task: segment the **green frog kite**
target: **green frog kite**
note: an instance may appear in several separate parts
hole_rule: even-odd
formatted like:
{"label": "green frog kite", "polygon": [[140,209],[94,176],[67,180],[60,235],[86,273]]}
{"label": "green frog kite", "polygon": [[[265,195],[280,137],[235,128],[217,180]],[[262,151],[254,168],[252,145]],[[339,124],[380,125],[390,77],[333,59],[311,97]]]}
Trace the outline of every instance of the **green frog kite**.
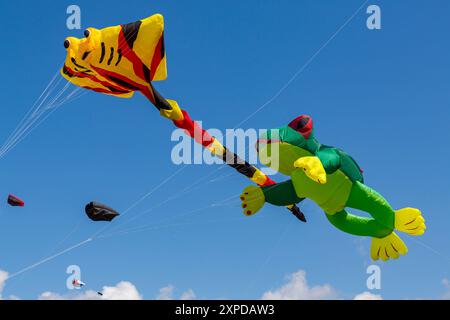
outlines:
{"label": "green frog kite", "polygon": [[[300,202],[306,198],[311,199],[322,208],[330,222],[337,228],[352,235],[372,237],[371,252],[372,259],[376,260],[380,258],[384,261],[397,258],[408,251],[407,247],[393,230],[397,230],[415,236],[423,235],[426,228],[424,219],[420,210],[413,208],[406,208],[398,210],[393,210],[389,203],[377,192],[364,184],[362,171],[354,159],[340,149],[321,144],[314,136],[312,119],[308,116],[300,116],[287,125],[275,130],[270,130],[260,136],[257,145],[258,156],[263,164],[285,175],[290,176],[290,180],[270,186],[263,187],[251,186],[245,188],[241,196],[242,206],[245,215],[251,216],[260,210],[266,202],[278,206],[285,206]],[[352,208],[364,211],[371,215],[371,218],[357,216],[347,212],[346,208]]]}

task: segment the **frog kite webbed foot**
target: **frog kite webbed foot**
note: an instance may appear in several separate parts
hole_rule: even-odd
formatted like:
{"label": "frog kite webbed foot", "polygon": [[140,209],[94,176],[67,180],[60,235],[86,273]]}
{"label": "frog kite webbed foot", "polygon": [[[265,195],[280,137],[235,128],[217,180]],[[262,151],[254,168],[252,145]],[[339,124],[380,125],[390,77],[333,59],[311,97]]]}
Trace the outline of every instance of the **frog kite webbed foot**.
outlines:
{"label": "frog kite webbed foot", "polygon": [[413,208],[403,208],[395,211],[395,229],[413,236],[418,236],[423,235],[426,229],[425,221],[420,210]]}
{"label": "frog kite webbed foot", "polygon": [[[377,260],[381,258],[381,260],[386,261],[390,259],[397,259],[400,255],[404,255],[408,252],[408,248],[396,233],[393,232],[384,238],[372,238],[371,253],[372,260]],[[413,208],[404,208],[395,211],[395,229],[413,236],[418,236],[423,235],[426,229],[425,221],[420,210]]]}
{"label": "frog kite webbed foot", "polygon": [[250,216],[256,213],[264,206],[265,202],[265,197],[263,192],[261,188],[256,186],[249,186],[244,189],[242,194],[241,194],[240,198],[242,202],[241,207],[243,208],[243,212],[246,216]]}
{"label": "frog kite webbed foot", "polygon": [[396,233],[393,232],[387,236],[383,238],[372,238],[371,251],[371,258],[376,261],[380,259],[384,261],[391,259],[397,259],[401,255],[407,254],[408,250],[407,246],[405,244]]}

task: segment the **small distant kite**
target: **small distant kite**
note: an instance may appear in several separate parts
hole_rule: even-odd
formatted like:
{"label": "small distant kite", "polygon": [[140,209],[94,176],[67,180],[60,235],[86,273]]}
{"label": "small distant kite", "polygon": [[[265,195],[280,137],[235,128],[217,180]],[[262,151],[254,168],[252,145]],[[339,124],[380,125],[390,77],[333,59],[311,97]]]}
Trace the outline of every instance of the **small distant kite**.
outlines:
{"label": "small distant kite", "polygon": [[81,288],[85,286],[86,284],[80,280],[79,279],[75,279],[72,281],[72,285],[76,288]]}
{"label": "small distant kite", "polygon": [[10,206],[18,206],[23,207],[25,204],[25,202],[16,196],[15,196],[11,194],[8,197],[7,201]]}
{"label": "small distant kite", "polygon": [[120,214],[115,210],[105,205],[98,202],[92,202],[88,203],[85,208],[85,211],[87,215],[91,220],[96,221],[106,221],[110,222],[111,221]]}

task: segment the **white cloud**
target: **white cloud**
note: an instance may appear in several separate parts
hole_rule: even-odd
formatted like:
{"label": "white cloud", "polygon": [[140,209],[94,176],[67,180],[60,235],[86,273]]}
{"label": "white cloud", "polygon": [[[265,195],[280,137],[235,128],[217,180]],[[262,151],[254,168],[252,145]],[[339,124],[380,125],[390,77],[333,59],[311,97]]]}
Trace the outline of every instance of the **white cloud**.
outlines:
{"label": "white cloud", "polygon": [[108,286],[103,287],[103,299],[110,300],[142,300],[142,296],[139,293],[135,286],[131,283],[126,281],[121,281],[116,286],[112,287],[106,287]]}
{"label": "white cloud", "polygon": [[156,300],[173,300],[173,295],[174,287],[173,285],[169,285],[160,289],[158,294],[156,298]]}
{"label": "white cloud", "polygon": [[6,281],[8,278],[8,272],[1,270],[0,271],[0,301],[2,298],[2,294]]}
{"label": "white cloud", "polygon": [[333,299],[337,299],[338,296],[336,292],[331,286],[327,284],[310,287],[307,282],[306,275],[306,271],[300,270],[288,276],[288,282],[282,286],[276,289],[269,291],[265,292],[262,297],[263,300],[314,300]]}
{"label": "white cloud", "polygon": [[[161,288],[156,298],[156,300],[174,300],[174,293],[175,287],[172,285],[168,285],[168,286]],[[190,289],[180,294],[179,300],[194,300],[196,297],[196,295],[192,289]]]}
{"label": "white cloud", "polygon": [[[82,291],[74,290],[67,294],[61,294],[49,291],[43,292],[38,296],[38,300],[142,300],[143,298],[137,289],[135,285],[127,281],[122,281],[113,286],[104,286],[101,292],[100,290],[101,295],[96,291],[90,290]],[[160,289],[156,299],[161,300],[174,300],[174,294],[175,288],[173,285],[169,285]],[[190,289],[181,293],[178,300],[192,300],[196,299],[196,295],[192,289]],[[2,293],[5,283],[8,278],[8,272],[0,270],[0,301],[2,297]],[[20,299],[16,296],[10,296],[9,299],[14,300]]]}
{"label": "white cloud", "polygon": [[126,281],[122,281],[114,286],[104,286],[102,292],[101,290],[102,295],[100,295],[96,292],[92,290],[88,290],[84,292],[77,294],[62,295],[48,291],[41,294],[38,298],[40,300],[142,300],[142,297],[135,286],[130,282]]}
{"label": "white cloud", "polygon": [[[306,273],[304,270],[300,270],[288,276],[288,282],[276,289],[265,292],[262,297],[263,300],[316,300],[337,299],[341,299],[335,289],[331,286],[327,284],[314,286],[309,286],[306,277]],[[367,291],[354,296],[354,300],[382,300],[382,296]]]}
{"label": "white cloud", "polygon": [[[0,300],[4,299],[3,298],[2,296],[3,290],[5,286],[9,276],[9,273],[3,270],[0,270]],[[14,295],[12,295],[8,297],[7,300],[20,300],[20,298]]]}
{"label": "white cloud", "polygon": [[192,289],[190,289],[187,291],[182,293],[180,297],[180,300],[194,300],[196,299],[196,295]]}
{"label": "white cloud", "polygon": [[374,294],[370,292],[366,291],[366,292],[361,293],[355,296],[353,300],[383,300],[383,298],[381,296],[381,295]]}

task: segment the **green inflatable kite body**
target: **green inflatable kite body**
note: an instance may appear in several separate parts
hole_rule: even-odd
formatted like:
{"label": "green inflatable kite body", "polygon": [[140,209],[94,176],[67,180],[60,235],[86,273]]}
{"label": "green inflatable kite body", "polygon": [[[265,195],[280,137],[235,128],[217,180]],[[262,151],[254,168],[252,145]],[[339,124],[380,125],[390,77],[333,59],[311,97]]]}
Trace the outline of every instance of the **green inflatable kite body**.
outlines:
{"label": "green inflatable kite body", "polygon": [[[291,180],[272,186],[262,187],[266,202],[280,206],[299,202],[306,198],[311,199],[323,209],[328,219],[334,226],[343,231],[354,235],[375,237],[382,238],[390,234],[394,229],[395,212],[386,200],[377,192],[363,184],[363,177],[359,166],[351,157],[341,150],[330,146],[321,145],[314,136],[312,129],[307,138],[287,125],[275,131],[267,131],[267,138],[259,141],[272,141],[272,133],[278,134],[283,144],[290,144],[296,147],[295,154],[289,146],[280,148],[280,167],[286,168],[290,163],[281,163],[285,160],[291,160],[290,156],[285,157],[285,153],[292,154],[298,158],[315,156],[319,159],[327,175],[327,183],[323,184],[317,182],[308,177],[304,170],[294,170],[289,173]],[[349,213],[344,209],[347,207],[361,210],[370,213],[372,218],[359,217]]]}
{"label": "green inflatable kite body", "polygon": [[[395,211],[384,197],[374,190],[364,184],[362,171],[354,159],[343,151],[337,148],[321,144],[314,136],[312,120],[309,116],[300,116],[287,125],[277,129],[268,131],[261,136],[257,143],[258,155],[262,163],[283,174],[290,176],[290,180],[270,186],[260,187],[250,186],[246,188],[241,196],[242,206],[246,215],[252,215],[261,209],[265,203],[281,206],[285,206],[302,201],[306,198],[310,199],[322,208],[330,222],[338,229],[352,235],[373,237],[371,255],[374,260],[381,258],[382,260],[395,259],[401,254],[406,254],[407,248],[401,239],[395,234],[394,230],[398,230],[415,236],[422,235],[426,229],[425,222],[420,211],[413,208],[406,208]],[[362,217],[347,212],[348,207],[369,213],[371,217]]]}

